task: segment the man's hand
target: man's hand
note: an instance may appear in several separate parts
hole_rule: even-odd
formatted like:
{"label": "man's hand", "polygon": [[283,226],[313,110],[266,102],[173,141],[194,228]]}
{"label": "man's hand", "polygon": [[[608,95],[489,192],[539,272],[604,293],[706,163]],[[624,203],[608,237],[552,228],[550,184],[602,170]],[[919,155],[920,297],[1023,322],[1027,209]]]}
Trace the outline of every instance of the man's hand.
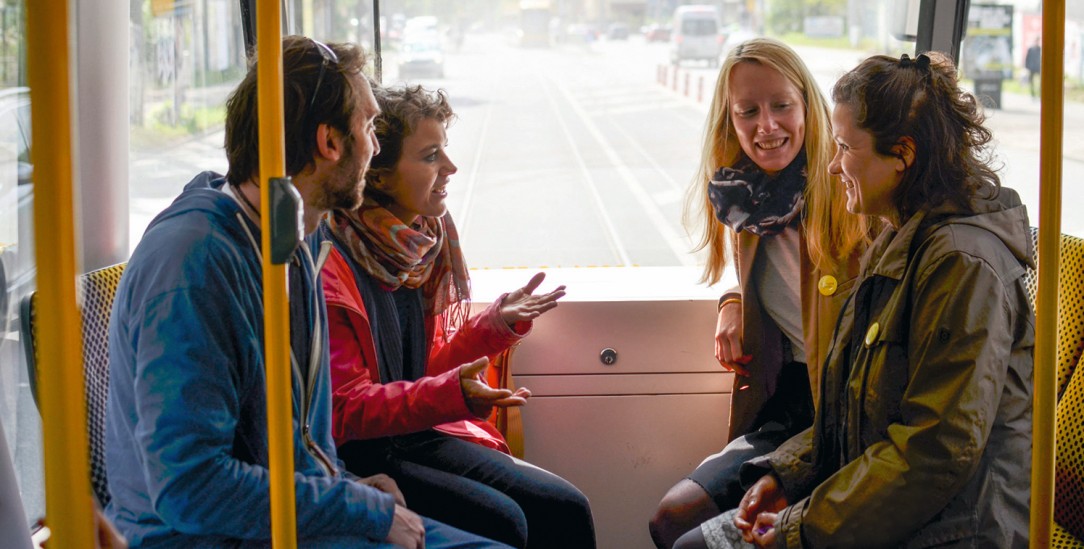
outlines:
{"label": "man's hand", "polygon": [[[775,538],[774,529],[775,514],[787,507],[788,503],[778,479],[772,472],[763,476],[746,492],[739,505],[737,513],[734,518],[734,523],[737,528],[742,531],[743,538],[750,543],[759,543],[758,536],[762,539],[766,539],[770,531],[773,543]],[[768,526],[772,527],[766,530]]]}
{"label": "man's hand", "polygon": [[531,395],[530,391],[521,387],[514,392],[508,389],[496,389],[489,386],[484,379],[483,373],[489,362],[488,358],[483,357],[473,362],[460,366],[459,371],[460,386],[469,410],[477,417],[482,418],[488,417],[493,407],[507,407],[522,406]]}
{"label": "man's hand", "polygon": [[360,483],[370,486],[382,492],[387,493],[393,496],[397,504],[406,507],[405,499],[402,493],[398,488],[396,482],[390,477],[384,474],[377,474],[375,475],[359,479]]}
{"label": "man's hand", "polygon": [[[97,537],[95,549],[128,549],[128,545],[126,540],[104,514],[102,510],[94,502],[94,525]],[[43,521],[37,522],[42,528],[34,533],[31,538],[32,545],[40,549],[47,549],[51,547],[49,543],[51,532]]]}
{"label": "man's hand", "polygon": [[508,326],[513,326],[518,322],[533,320],[542,314],[557,306],[557,300],[566,295],[564,284],[549,293],[538,295],[532,295],[545,278],[545,273],[541,272],[533,276],[527,285],[506,295],[500,307],[501,317]]}
{"label": "man's hand", "polygon": [[96,508],[94,514],[95,522],[98,538],[98,543],[97,547],[100,549],[127,549],[128,545],[126,540],[119,532],[116,528],[104,515],[101,510]]}
{"label": "man's hand", "polygon": [[406,549],[425,549],[425,529],[422,519],[415,513],[402,506],[397,504],[395,510],[391,528],[385,541]]}

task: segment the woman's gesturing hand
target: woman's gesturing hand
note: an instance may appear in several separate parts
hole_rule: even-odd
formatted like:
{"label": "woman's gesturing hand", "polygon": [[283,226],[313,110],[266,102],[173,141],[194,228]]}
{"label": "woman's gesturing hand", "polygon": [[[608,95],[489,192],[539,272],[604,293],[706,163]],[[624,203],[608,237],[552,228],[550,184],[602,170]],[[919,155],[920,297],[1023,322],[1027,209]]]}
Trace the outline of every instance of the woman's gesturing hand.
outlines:
{"label": "woman's gesturing hand", "polygon": [[518,322],[533,320],[542,314],[557,306],[557,301],[566,294],[564,285],[559,286],[554,290],[548,293],[537,295],[532,295],[545,278],[545,273],[541,272],[534,275],[525,286],[507,294],[501,304],[500,311],[501,317],[507,325],[513,326]]}
{"label": "woman's gesturing hand", "polygon": [[488,416],[494,407],[507,407],[522,406],[531,395],[530,391],[521,387],[514,392],[508,389],[497,389],[489,386],[484,377],[484,372],[489,363],[488,358],[483,357],[471,363],[460,366],[459,371],[460,386],[469,409],[477,417],[484,418]]}

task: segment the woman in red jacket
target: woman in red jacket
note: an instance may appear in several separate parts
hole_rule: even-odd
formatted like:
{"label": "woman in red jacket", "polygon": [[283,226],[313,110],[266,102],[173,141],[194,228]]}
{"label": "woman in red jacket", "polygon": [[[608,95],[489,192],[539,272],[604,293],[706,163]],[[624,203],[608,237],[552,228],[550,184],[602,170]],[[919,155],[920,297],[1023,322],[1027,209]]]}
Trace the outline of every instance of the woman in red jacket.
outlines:
{"label": "woman in red jacket", "polygon": [[329,316],[333,394],[333,433],[348,470],[362,477],[383,472],[395,479],[411,507],[418,513],[517,547],[594,547],[593,523],[587,498],[565,479],[509,456],[503,438],[484,420],[495,406],[519,406],[531,395],[528,390],[491,389],[481,377],[489,357],[503,351],[526,335],[533,319],[556,306],[565,288],[534,296],[545,275],[539,273],[524,287],[503,296],[481,313],[469,318],[469,278],[454,224],[445,204],[449,178],[457,169],[445,152],[447,126],[454,115],[443,92],[430,93],[420,87],[374,90],[382,112],[374,127],[381,151],[367,172],[364,204],[355,211],[336,211],[322,232],[335,245],[321,272]]}

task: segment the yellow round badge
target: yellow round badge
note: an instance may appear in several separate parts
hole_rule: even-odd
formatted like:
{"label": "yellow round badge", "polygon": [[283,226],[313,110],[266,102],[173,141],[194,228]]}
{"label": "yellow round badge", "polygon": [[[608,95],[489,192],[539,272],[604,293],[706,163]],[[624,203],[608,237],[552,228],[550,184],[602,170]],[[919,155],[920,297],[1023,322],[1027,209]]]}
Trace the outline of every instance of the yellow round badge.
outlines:
{"label": "yellow round badge", "polygon": [[838,286],[837,280],[832,275],[826,275],[821,277],[818,283],[818,291],[825,296],[830,296],[835,294]]}
{"label": "yellow round badge", "polygon": [[867,348],[872,346],[876,341],[879,334],[879,325],[877,322],[873,322],[869,327],[865,336],[864,343]]}

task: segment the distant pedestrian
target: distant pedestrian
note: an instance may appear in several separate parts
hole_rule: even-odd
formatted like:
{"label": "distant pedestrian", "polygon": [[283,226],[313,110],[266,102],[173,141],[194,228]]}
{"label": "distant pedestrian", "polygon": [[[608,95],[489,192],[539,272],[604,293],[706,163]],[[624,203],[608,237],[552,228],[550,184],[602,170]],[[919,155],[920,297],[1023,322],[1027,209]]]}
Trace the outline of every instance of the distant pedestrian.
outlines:
{"label": "distant pedestrian", "polygon": [[1041,52],[1040,39],[1037,38],[1032,46],[1028,48],[1025,58],[1025,68],[1028,73],[1028,80],[1031,96],[1036,98],[1035,78],[1040,75],[1041,63]]}

